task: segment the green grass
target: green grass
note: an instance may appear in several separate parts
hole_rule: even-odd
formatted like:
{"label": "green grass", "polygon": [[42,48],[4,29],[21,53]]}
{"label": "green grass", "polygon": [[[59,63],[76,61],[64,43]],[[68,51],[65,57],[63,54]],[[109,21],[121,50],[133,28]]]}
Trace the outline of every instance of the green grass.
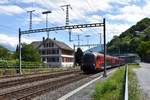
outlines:
{"label": "green grass", "polygon": [[[93,96],[94,100],[123,100],[124,96],[124,83],[125,67],[122,67],[115,72],[108,78],[106,80],[97,82],[96,84],[95,91],[92,96]],[[137,79],[133,71],[134,68],[139,68],[139,65],[137,64],[130,64],[128,67],[128,88],[129,96],[129,100],[145,100],[145,98],[139,87]]]}
{"label": "green grass", "polygon": [[93,95],[94,100],[123,100],[123,87],[124,83],[123,85],[124,81],[124,67],[122,67],[119,69],[114,73],[107,79],[103,81],[96,83],[96,86],[95,91]]}

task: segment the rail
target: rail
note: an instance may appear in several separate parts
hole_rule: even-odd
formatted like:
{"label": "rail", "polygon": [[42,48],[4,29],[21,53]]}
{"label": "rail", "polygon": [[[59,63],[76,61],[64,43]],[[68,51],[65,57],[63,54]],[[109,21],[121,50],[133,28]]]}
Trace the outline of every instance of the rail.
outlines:
{"label": "rail", "polygon": [[125,71],[125,82],[124,95],[124,100],[128,100],[128,64],[126,64]]}

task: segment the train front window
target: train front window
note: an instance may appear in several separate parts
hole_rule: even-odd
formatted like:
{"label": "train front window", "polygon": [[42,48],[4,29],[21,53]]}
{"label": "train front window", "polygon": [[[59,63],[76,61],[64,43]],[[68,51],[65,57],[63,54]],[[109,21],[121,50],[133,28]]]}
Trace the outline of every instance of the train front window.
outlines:
{"label": "train front window", "polygon": [[92,54],[85,54],[83,57],[83,63],[93,63],[94,65],[95,61],[95,56]]}

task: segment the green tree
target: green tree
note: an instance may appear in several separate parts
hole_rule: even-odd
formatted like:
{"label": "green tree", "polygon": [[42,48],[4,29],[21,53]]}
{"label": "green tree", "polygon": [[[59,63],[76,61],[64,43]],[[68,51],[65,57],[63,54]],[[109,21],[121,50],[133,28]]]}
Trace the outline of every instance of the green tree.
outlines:
{"label": "green tree", "polygon": [[150,41],[144,42],[143,40],[139,45],[137,49],[137,51],[142,59],[143,60],[145,59],[143,58],[147,58],[145,57],[150,55]]}
{"label": "green tree", "polygon": [[[145,18],[140,21],[135,24],[137,25],[134,25],[121,34],[120,35],[120,36],[113,38],[107,45],[108,49],[108,53],[110,54],[114,54],[118,52],[116,51],[119,50],[119,49],[116,48],[120,48],[120,50],[121,53],[137,53],[137,48],[138,48],[140,43],[143,41],[150,41],[150,20],[149,18]],[[118,42],[118,37],[120,40],[120,42]]]}
{"label": "green tree", "polygon": [[[34,48],[33,47],[31,44],[27,44],[23,43],[22,46],[21,50],[22,56],[22,60],[25,61],[30,61],[39,62],[40,60],[40,55],[38,50]],[[18,46],[17,45],[16,52],[17,57],[19,54],[18,50]]]}
{"label": "green tree", "polygon": [[0,46],[0,58],[3,59],[7,59],[8,57],[8,50],[2,46]]}
{"label": "green tree", "polygon": [[14,58],[17,59],[19,58],[19,46],[17,44],[16,49],[16,50],[14,54]]}
{"label": "green tree", "polygon": [[81,49],[82,48],[77,48],[77,51],[75,53],[75,64],[77,65],[78,64],[80,66],[82,62],[83,53]]}

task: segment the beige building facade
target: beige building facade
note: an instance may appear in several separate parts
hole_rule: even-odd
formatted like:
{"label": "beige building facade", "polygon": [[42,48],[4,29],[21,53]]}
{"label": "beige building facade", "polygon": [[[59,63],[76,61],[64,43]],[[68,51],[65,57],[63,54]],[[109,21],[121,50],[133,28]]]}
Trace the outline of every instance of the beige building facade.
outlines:
{"label": "beige building facade", "polygon": [[49,67],[68,67],[73,66],[74,62],[74,50],[66,44],[64,42],[58,41],[55,39],[48,39],[50,38],[44,39],[43,37],[43,41],[36,41],[31,43],[34,47],[39,49],[40,56],[41,60],[41,62],[46,63],[47,63]]}

